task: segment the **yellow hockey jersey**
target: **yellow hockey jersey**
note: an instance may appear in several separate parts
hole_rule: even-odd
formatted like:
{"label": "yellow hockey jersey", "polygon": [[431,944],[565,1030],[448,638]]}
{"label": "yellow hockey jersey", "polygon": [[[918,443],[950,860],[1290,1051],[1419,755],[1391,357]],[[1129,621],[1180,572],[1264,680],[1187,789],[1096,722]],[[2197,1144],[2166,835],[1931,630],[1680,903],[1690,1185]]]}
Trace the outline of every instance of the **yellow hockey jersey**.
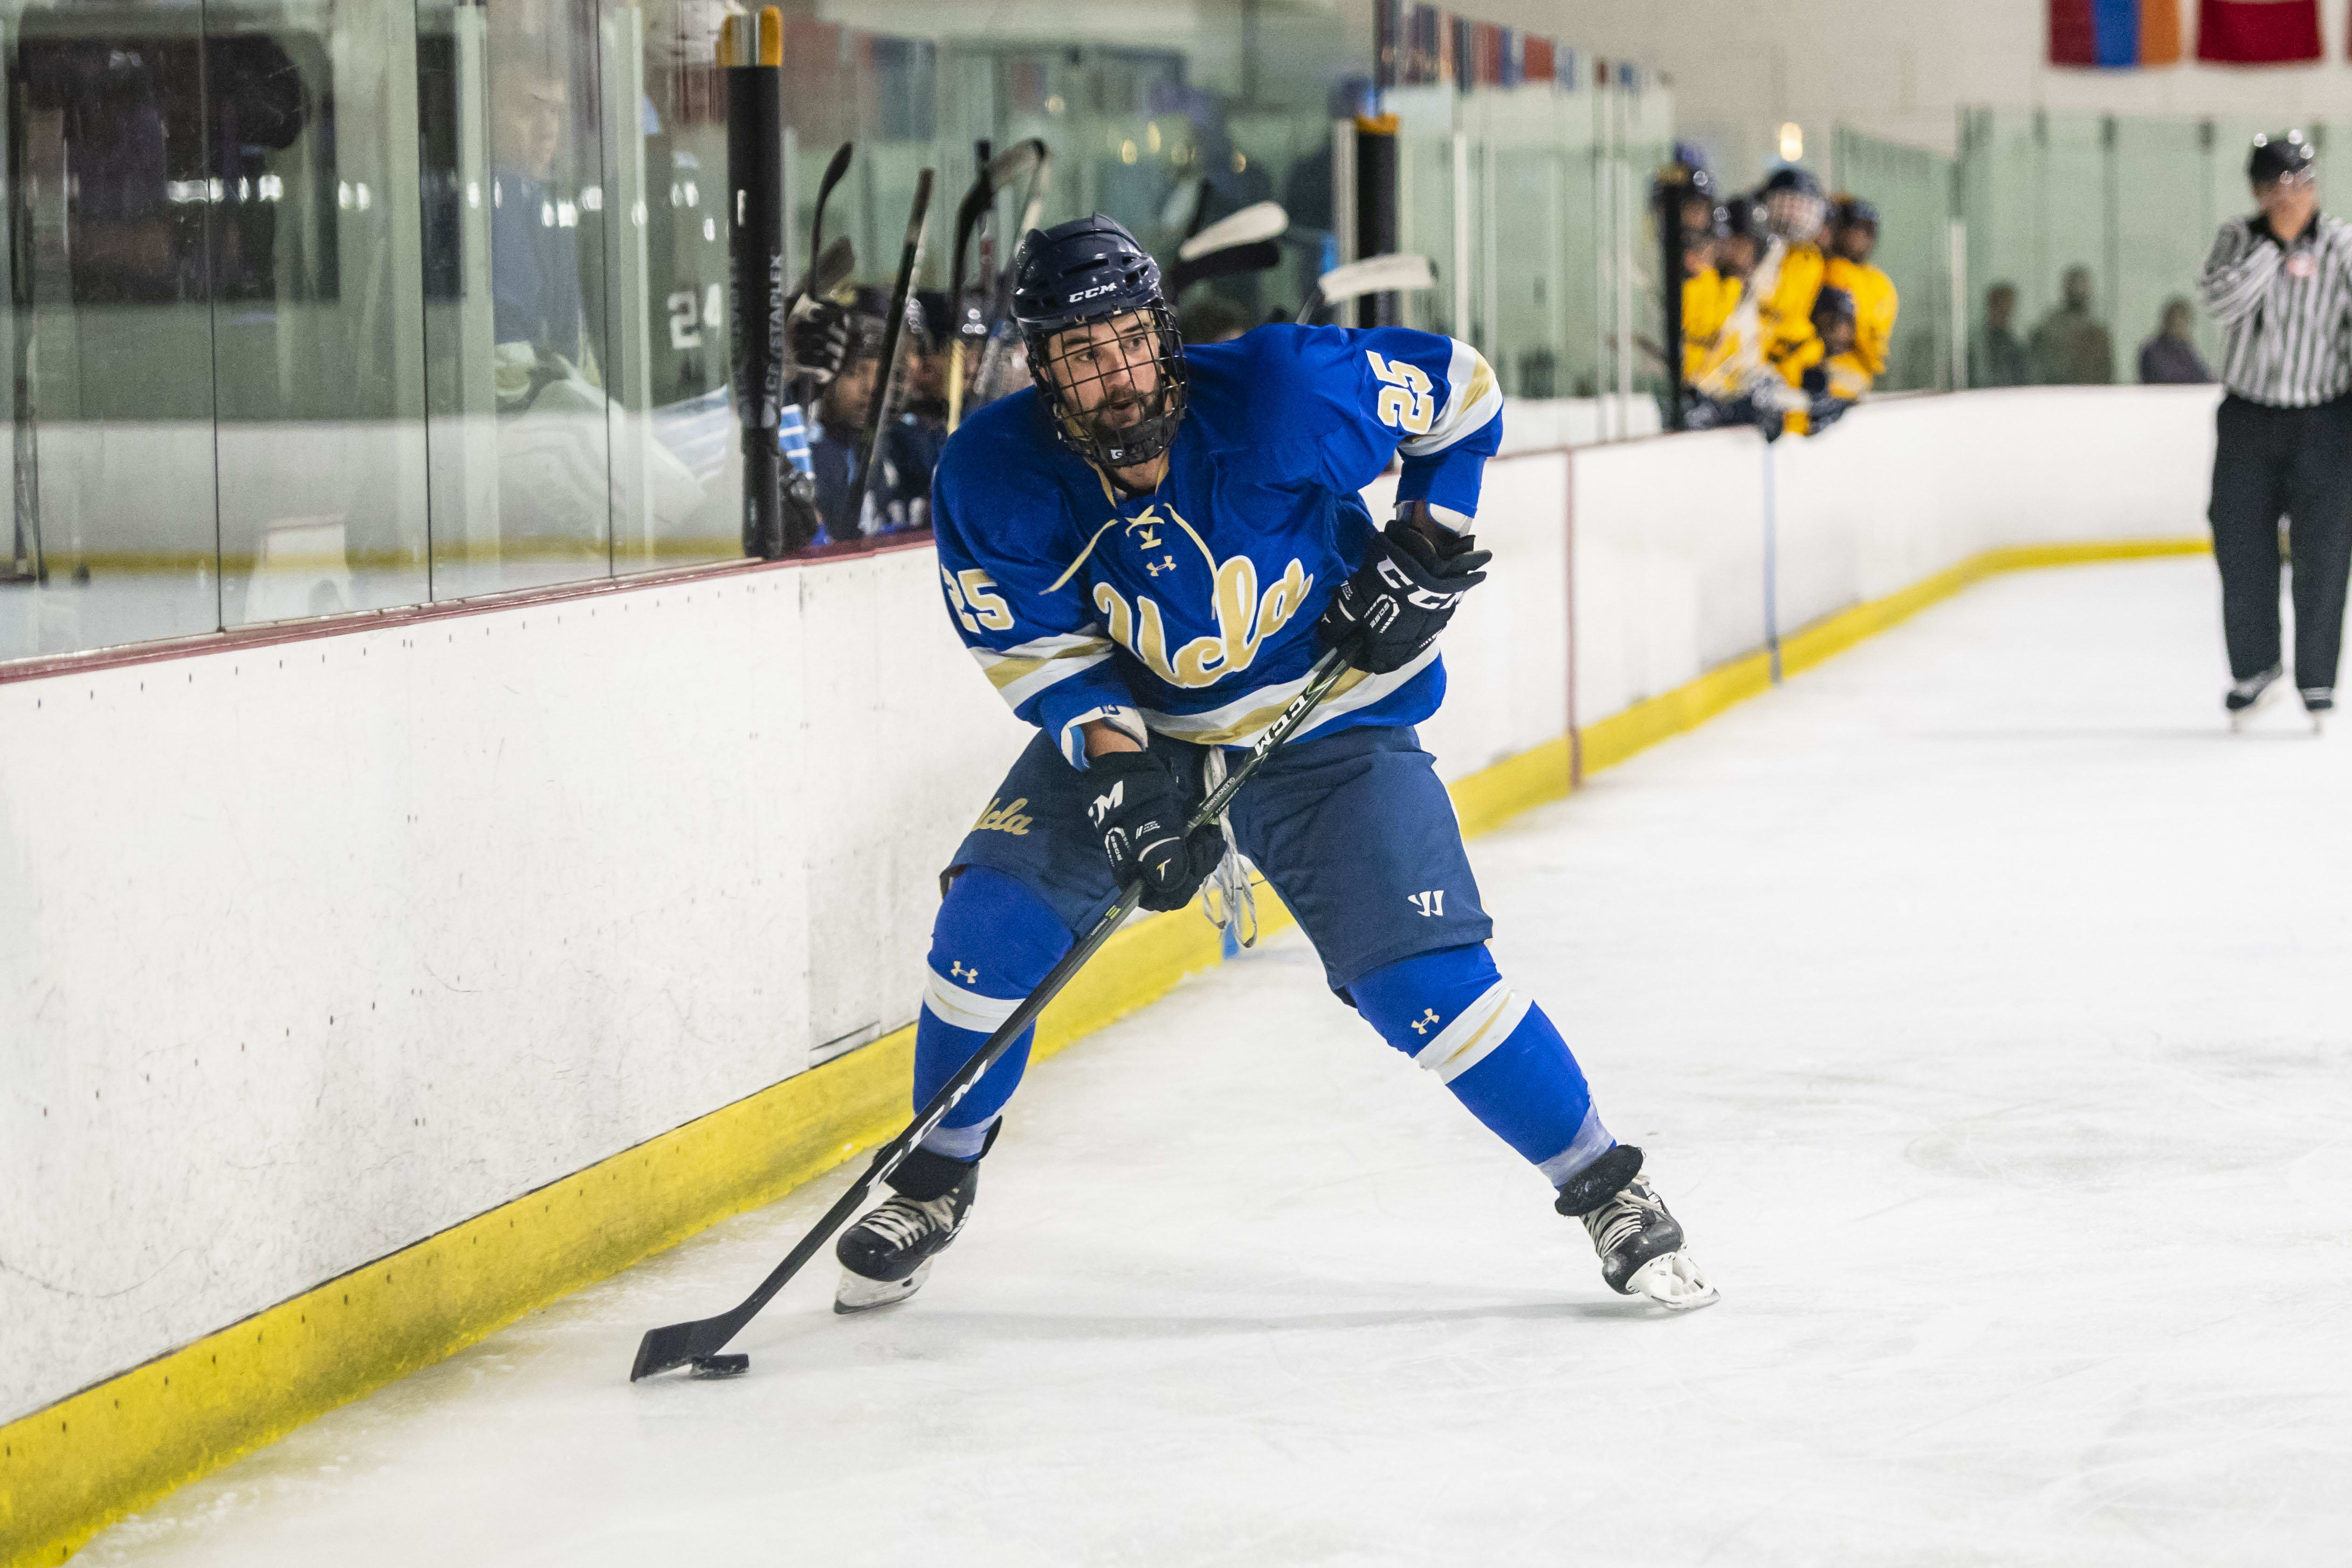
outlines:
{"label": "yellow hockey jersey", "polygon": [[1824,255],[1816,244],[1790,247],[1783,255],[1771,291],[1761,302],[1762,323],[1767,335],[1766,353],[1776,363],[1817,336],[1811,322],[1812,310],[1825,277]]}
{"label": "yellow hockey jersey", "polygon": [[1899,305],[1898,293],[1887,273],[1874,265],[1854,263],[1836,257],[1826,263],[1824,281],[1850,293],[1856,302],[1856,359],[1873,379],[1885,375]]}
{"label": "yellow hockey jersey", "polygon": [[1685,280],[1683,287],[1683,377],[1686,383],[1696,384],[1701,377],[1720,334],[1741,300],[1742,279],[1725,276],[1711,267]]}

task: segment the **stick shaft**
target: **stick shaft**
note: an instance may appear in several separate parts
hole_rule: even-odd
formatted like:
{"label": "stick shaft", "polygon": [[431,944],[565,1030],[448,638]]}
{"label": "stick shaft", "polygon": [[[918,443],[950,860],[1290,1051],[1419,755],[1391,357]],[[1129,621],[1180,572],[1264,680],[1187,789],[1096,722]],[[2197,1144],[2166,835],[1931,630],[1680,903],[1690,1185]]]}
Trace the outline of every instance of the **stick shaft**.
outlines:
{"label": "stick shaft", "polygon": [[[1082,939],[1060,959],[1018,1007],[934,1094],[906,1130],[877,1152],[868,1165],[753,1292],[735,1309],[720,1317],[650,1331],[640,1347],[631,1381],[721,1350],[861,1207],[873,1190],[934,1130],[1079,971],[1121,927],[1140,903],[1141,883],[1128,884]],[[1248,755],[1192,814],[1188,829],[1214,823],[1273,751],[1289,739],[1337,685],[1347,666],[1340,651],[1327,652],[1311,669],[1301,690],[1255,742]]]}
{"label": "stick shaft", "polygon": [[907,304],[919,263],[935,172],[926,167],[919,172],[910,216],[884,334],[875,387],[870,397],[860,445],[858,460],[847,499],[852,512],[847,523],[853,528],[861,526],[864,504],[879,447],[898,353],[902,342]]}

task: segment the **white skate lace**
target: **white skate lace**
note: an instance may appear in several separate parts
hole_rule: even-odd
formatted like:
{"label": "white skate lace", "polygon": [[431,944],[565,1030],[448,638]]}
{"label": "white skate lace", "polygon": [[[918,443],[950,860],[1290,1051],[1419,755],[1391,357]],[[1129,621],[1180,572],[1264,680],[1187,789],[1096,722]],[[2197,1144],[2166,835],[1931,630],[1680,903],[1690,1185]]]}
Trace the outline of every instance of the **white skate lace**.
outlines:
{"label": "white skate lace", "polygon": [[1663,1214],[1663,1204],[1638,1176],[1619,1193],[1585,1217],[1588,1231],[1601,1253],[1613,1253],[1646,1230],[1653,1215]]}
{"label": "white skate lace", "polygon": [[903,1250],[935,1231],[953,1228],[953,1205],[951,1197],[919,1202],[903,1196],[894,1198],[867,1215],[860,1223],[862,1227],[878,1236],[895,1250]]}

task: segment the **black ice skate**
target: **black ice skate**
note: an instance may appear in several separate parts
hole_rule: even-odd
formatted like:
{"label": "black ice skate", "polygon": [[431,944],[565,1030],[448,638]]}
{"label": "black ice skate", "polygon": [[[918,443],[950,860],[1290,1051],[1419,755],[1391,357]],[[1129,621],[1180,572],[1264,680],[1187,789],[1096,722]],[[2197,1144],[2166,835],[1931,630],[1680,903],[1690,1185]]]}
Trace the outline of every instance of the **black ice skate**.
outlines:
{"label": "black ice skate", "polygon": [[2323,732],[2335,706],[2333,688],[2305,688],[2300,693],[2304,706],[2311,721],[2315,733]]}
{"label": "black ice skate", "polygon": [[1637,1147],[1617,1145],[1561,1187],[1555,1209],[1582,1221],[1598,1251],[1606,1282],[1622,1294],[1643,1296],[1671,1309],[1688,1310],[1711,1304],[1719,1298],[1684,1247],[1684,1232],[1641,1174],[1643,1153]]}
{"label": "black ice skate", "polygon": [[2233,730],[2242,729],[2255,710],[2273,694],[2283,673],[2281,667],[2275,665],[2269,669],[2234,683],[2225,695],[2224,703]]}
{"label": "black ice skate", "polygon": [[935,1258],[953,1241],[969,1214],[976,1192],[978,1163],[951,1160],[919,1148],[887,1178],[898,1193],[842,1233],[835,1251],[844,1268],[834,1308],[837,1313],[856,1313],[908,1300],[924,1284]]}

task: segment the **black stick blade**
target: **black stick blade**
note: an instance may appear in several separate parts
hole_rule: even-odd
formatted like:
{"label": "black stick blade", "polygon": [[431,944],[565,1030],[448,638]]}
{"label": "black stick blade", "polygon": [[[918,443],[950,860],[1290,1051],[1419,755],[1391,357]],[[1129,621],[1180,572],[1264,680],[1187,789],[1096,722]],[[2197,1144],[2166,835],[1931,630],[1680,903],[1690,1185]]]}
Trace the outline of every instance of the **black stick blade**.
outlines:
{"label": "black stick blade", "polygon": [[1167,297],[1176,299],[1193,284],[1221,278],[1271,270],[1282,263],[1282,251],[1275,242],[1269,240],[1210,253],[1192,259],[1180,259],[1165,273]]}
{"label": "black stick blade", "polygon": [[629,1379],[634,1383],[650,1375],[675,1369],[719,1350],[730,1336],[720,1335],[710,1344],[698,1344],[704,1332],[719,1323],[717,1319],[663,1326],[649,1331],[643,1336]]}

